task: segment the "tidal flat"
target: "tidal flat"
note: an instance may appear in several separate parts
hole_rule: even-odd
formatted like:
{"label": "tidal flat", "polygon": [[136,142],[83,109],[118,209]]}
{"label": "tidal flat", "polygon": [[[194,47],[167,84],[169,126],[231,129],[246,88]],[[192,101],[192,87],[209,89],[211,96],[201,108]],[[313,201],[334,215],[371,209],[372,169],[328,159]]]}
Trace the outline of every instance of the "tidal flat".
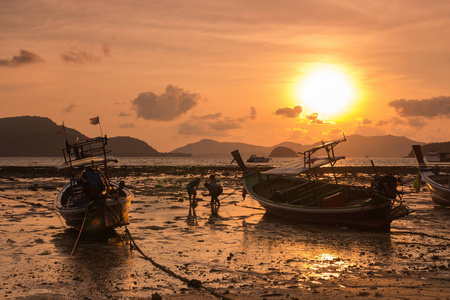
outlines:
{"label": "tidal flat", "polygon": [[[101,237],[83,234],[78,240],[78,232],[69,228],[53,209],[53,202],[59,190],[66,182],[65,174],[48,167],[9,167],[0,169],[0,242],[2,246],[0,257],[2,266],[0,296],[13,299],[152,299],[216,299],[220,297],[227,299],[334,299],[348,298],[379,299],[448,299],[450,294],[450,233],[448,229],[450,218],[450,208],[434,206],[424,186],[419,194],[413,192],[412,185],[417,169],[389,167],[388,171],[402,178],[403,201],[414,211],[410,216],[393,221],[390,233],[374,233],[345,227],[295,223],[269,215],[251,198],[242,199],[242,181],[237,168],[179,167],[122,167],[112,169],[113,179],[124,180],[136,196],[131,206],[129,231],[133,240],[142,252],[158,264],[171,271],[172,275],[155,266],[130,245],[130,237],[125,234],[125,227],[117,229],[118,236]],[[185,185],[195,177],[202,177],[202,182],[212,173],[216,174],[224,189],[218,214],[212,217],[208,197],[201,194],[207,190],[200,185],[198,206],[190,213]],[[368,184],[372,174],[370,168],[336,168],[340,180]],[[174,275],[190,280],[199,281],[204,288],[188,285]]]}

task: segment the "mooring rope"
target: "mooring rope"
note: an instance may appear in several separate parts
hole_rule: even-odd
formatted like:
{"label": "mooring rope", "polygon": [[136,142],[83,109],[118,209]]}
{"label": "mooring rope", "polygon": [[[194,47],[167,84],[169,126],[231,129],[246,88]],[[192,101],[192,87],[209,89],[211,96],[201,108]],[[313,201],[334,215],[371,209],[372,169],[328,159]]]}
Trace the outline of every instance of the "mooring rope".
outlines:
{"label": "mooring rope", "polygon": [[433,235],[421,232],[407,231],[394,231],[396,232],[391,232],[391,234],[402,235],[400,234],[410,235],[408,234],[414,235],[418,235],[432,238],[439,239],[443,240],[450,241],[450,238],[448,238],[436,235]]}
{"label": "mooring rope", "polygon": [[200,280],[193,279],[191,280],[175,273],[168,268],[158,263],[150,257],[145,254],[137,245],[130,232],[125,225],[125,230],[128,235],[130,239],[130,246],[137,250],[141,254],[143,258],[151,262],[154,266],[170,275],[171,276],[185,283],[190,287],[202,289],[208,292],[219,299],[227,300],[231,300],[231,299],[216,292],[210,288],[203,285]]}

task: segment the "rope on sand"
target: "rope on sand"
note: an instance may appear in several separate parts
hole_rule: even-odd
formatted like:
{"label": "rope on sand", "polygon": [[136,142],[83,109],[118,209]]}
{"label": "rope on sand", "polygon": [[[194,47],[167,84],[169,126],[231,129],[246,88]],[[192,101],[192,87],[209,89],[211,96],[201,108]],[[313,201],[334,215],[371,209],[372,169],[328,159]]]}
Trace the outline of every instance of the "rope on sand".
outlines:
{"label": "rope on sand", "polygon": [[406,231],[397,231],[395,232],[391,232],[391,234],[404,234],[409,235],[407,234],[415,235],[419,235],[428,237],[438,239],[449,241],[450,241],[450,238],[446,238],[441,236],[433,235],[428,234],[420,232]]}
{"label": "rope on sand", "polygon": [[130,246],[135,249],[141,254],[143,258],[151,262],[154,266],[170,275],[171,276],[185,283],[190,287],[202,289],[208,292],[219,299],[227,300],[231,300],[231,299],[218,293],[211,289],[203,285],[200,280],[193,279],[191,280],[175,273],[166,267],[158,263],[144,253],[137,245],[130,232],[125,225],[125,230],[128,235],[130,239]]}

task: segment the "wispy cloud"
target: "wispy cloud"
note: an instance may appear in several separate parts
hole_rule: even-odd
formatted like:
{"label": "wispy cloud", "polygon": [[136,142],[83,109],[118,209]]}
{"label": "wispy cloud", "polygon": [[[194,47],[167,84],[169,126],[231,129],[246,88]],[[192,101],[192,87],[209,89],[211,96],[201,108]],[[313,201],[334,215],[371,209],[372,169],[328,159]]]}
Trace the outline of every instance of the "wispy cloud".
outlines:
{"label": "wispy cloud", "polygon": [[192,116],[189,120],[179,124],[178,129],[178,133],[184,135],[194,135],[198,136],[202,135],[213,136],[222,136],[227,135],[229,131],[243,128],[243,124],[249,120],[254,120],[256,113],[256,109],[252,107],[249,115],[243,117],[235,118],[223,117],[221,113],[210,114],[201,116]]}
{"label": "wispy cloud", "polygon": [[289,139],[295,141],[300,139],[304,139],[307,137],[305,136],[308,132],[308,130],[300,128],[291,128],[287,130],[290,131],[291,131],[291,135]]}
{"label": "wispy cloud", "polygon": [[198,94],[187,92],[182,89],[172,85],[167,85],[165,93],[158,96],[152,92],[142,93],[132,102],[134,108],[137,112],[138,118],[142,118],[147,120],[168,121],[176,119],[196,106],[201,98]]}
{"label": "wispy cloud", "polygon": [[408,118],[408,120],[407,121],[409,126],[419,128],[423,128],[427,123],[423,118],[417,117],[419,118]]}
{"label": "wispy cloud", "polygon": [[209,136],[213,135],[216,136],[223,136],[227,134],[227,131],[242,128],[242,124],[237,121],[236,119],[224,118],[220,115],[220,119],[215,118],[213,119],[206,119],[202,117],[194,117],[178,125],[178,133],[182,135]]}
{"label": "wispy cloud", "polygon": [[407,122],[404,120],[400,118],[394,116],[386,120],[381,120],[376,123],[375,126],[379,126],[394,125],[405,125]]}
{"label": "wispy cloud", "polygon": [[372,124],[372,121],[369,119],[365,118],[362,120],[362,124],[364,125],[368,125]]}
{"label": "wispy cloud", "polygon": [[74,107],[75,109],[76,105],[72,104],[68,106],[63,109],[64,110],[62,111],[67,113],[72,111]]}
{"label": "wispy cloud", "polygon": [[113,39],[112,38],[111,42],[106,42],[102,44],[99,55],[96,55],[88,51],[81,50],[79,49],[75,49],[71,50],[61,53],[61,57],[65,62],[70,63],[78,63],[80,64],[90,62],[97,62],[101,60],[103,55],[104,56],[109,56],[111,53],[112,42],[115,40]]}
{"label": "wispy cloud", "polygon": [[123,123],[119,125],[120,128],[125,129],[131,128],[135,128],[135,124],[133,123]]}
{"label": "wispy cloud", "polygon": [[0,66],[11,67],[17,67],[23,65],[39,62],[44,60],[34,53],[26,50],[20,50],[20,54],[17,56],[13,56],[13,58],[9,60],[7,59],[0,60]]}
{"label": "wispy cloud", "polygon": [[66,62],[69,63],[78,63],[95,62],[100,60],[100,57],[97,57],[90,53],[85,51],[77,50],[72,50],[74,51],[69,51],[61,54],[61,58]]}
{"label": "wispy cloud", "polygon": [[[112,42],[106,42],[102,45],[101,52],[102,52],[104,56],[109,56],[111,53]],[[111,40],[114,41],[114,39]]]}
{"label": "wispy cloud", "polygon": [[309,121],[310,124],[334,124],[334,122],[333,121],[329,121],[325,118],[324,117],[320,117],[318,113],[310,113],[312,114],[307,114],[305,117],[305,119]]}
{"label": "wispy cloud", "polygon": [[257,115],[257,112],[255,107],[250,107],[251,112],[250,114],[250,118],[251,120],[255,120]]}

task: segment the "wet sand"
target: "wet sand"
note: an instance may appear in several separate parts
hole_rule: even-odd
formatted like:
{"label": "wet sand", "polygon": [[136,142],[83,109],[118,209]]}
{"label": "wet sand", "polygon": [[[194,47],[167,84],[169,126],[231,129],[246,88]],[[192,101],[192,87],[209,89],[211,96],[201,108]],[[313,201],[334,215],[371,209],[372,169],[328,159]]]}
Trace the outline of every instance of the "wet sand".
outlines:
{"label": "wet sand", "polygon": [[[412,182],[416,174],[414,168],[390,168],[387,172],[400,174],[404,182],[404,200],[415,212],[407,217],[393,222],[391,233],[374,233],[355,230],[344,227],[297,224],[265,214],[256,201],[248,197],[242,202],[242,183],[236,168],[181,168],[164,167],[152,168],[125,167],[111,170],[116,179],[124,178],[136,197],[131,208],[131,223],[128,227],[136,244],[146,255],[183,278],[199,280],[205,287],[229,299],[330,299],[334,298],[395,299],[448,299],[450,294],[450,234],[448,228],[450,208],[434,207],[426,190],[418,194],[412,193]],[[53,199],[66,180],[64,175],[51,168],[9,168],[0,168],[0,241],[2,248],[0,256],[2,266],[0,296],[15,299],[149,299],[159,294],[164,299],[218,299],[206,290],[192,287],[157,268],[136,251],[130,249],[129,241],[82,234],[72,255],[79,233],[68,228],[52,209]],[[218,217],[211,216],[208,197],[200,195],[195,217],[188,217],[189,207],[185,186],[195,176],[206,178],[212,172],[216,173],[224,188]],[[371,175],[370,169],[354,168],[337,169],[342,181],[352,181],[357,179],[367,183]],[[123,228],[117,230],[120,236],[125,236]],[[200,193],[206,190],[201,186]]]}

